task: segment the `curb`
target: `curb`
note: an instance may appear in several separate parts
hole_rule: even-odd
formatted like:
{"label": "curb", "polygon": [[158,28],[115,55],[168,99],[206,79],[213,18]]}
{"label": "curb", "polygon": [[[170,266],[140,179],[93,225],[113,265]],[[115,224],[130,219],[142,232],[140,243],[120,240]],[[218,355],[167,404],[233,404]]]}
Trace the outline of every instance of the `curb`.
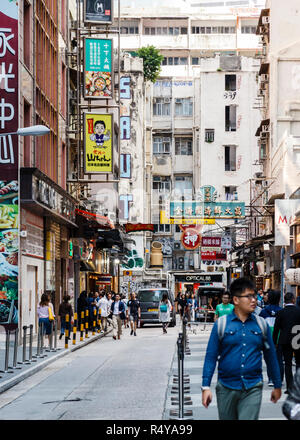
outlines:
{"label": "curb", "polygon": [[0,394],[6,391],[19,383],[29,377],[38,372],[50,364],[64,356],[81,348],[97,340],[102,338],[112,332],[112,328],[106,332],[101,334],[95,335],[91,337],[87,340],[81,341],[79,345],[76,345],[62,351],[52,356],[29,368],[25,371],[10,379],[0,384]]}

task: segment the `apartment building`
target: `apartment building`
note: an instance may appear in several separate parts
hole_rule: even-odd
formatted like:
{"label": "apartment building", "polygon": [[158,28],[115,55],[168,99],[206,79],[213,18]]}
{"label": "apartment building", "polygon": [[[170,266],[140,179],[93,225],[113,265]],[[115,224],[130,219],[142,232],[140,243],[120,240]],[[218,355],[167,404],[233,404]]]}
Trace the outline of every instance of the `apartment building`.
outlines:
{"label": "apartment building", "polygon": [[[259,120],[259,111],[253,108],[257,92],[256,76],[259,69],[259,61],[256,57],[260,51],[256,29],[261,8],[258,2],[225,2],[173,2],[171,7],[165,2],[137,2],[122,3],[121,15],[122,49],[134,55],[136,48],[153,44],[164,55],[159,79],[154,85],[147,85],[146,118],[146,174],[148,178],[148,221],[154,223],[155,231],[154,240],[163,242],[164,271],[195,271],[203,270],[224,271],[228,262],[202,262],[198,251],[188,251],[183,248],[180,239],[182,233],[178,225],[160,223],[160,212],[168,207],[170,201],[182,196],[186,200],[196,200],[203,186],[210,185],[215,188],[218,200],[244,201],[248,206],[250,201],[249,180],[259,169],[255,133]],[[234,221],[220,220],[218,225],[202,227],[202,234],[221,235]],[[244,235],[241,227],[234,236]],[[149,240],[146,248],[152,249]]]}
{"label": "apartment building", "polygon": [[[276,0],[268,0],[260,15],[257,32],[261,39],[262,47],[262,56],[259,74],[259,96],[261,111],[261,120],[256,132],[259,149],[259,159],[263,167],[263,171],[259,176],[257,190],[255,195],[256,203],[265,208],[259,211],[262,215],[257,218],[256,227],[252,227],[252,234],[260,236],[261,245],[257,248],[262,266],[261,278],[265,287],[284,288],[284,271],[291,267],[299,267],[299,257],[296,252],[297,240],[296,226],[290,230],[287,224],[287,237],[284,241],[279,239],[280,226],[281,219],[286,218],[292,225],[294,213],[300,209],[299,198],[300,172],[300,151],[299,99],[299,71],[300,67],[299,50],[299,5],[297,1],[291,0],[285,5]],[[280,199],[282,205],[280,215],[277,215],[275,206]],[[263,246],[269,243],[267,250],[263,252]],[[290,241],[290,233],[294,235],[294,239]]]}

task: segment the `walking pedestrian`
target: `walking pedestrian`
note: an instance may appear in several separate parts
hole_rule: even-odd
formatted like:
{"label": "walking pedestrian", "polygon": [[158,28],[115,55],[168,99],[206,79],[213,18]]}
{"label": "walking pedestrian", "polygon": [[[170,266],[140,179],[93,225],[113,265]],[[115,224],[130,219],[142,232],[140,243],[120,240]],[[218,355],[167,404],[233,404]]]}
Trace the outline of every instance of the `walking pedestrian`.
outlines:
{"label": "walking pedestrian", "polygon": [[128,319],[128,314],[127,312],[128,308],[127,304],[126,297],[123,293],[121,296],[120,294],[121,300],[124,304],[125,308],[125,313],[123,321],[124,328],[129,328]]}
{"label": "walking pedestrian", "polygon": [[[278,313],[282,309],[279,305],[281,296],[281,292],[277,290],[269,290],[268,295],[268,302],[269,304],[262,309],[259,315],[260,316],[265,319],[269,326],[272,334],[273,334],[275,320]],[[281,377],[281,381],[283,381],[284,371],[283,359],[281,346],[275,343],[278,363],[279,365]],[[273,384],[271,377],[269,369],[267,366],[268,384],[271,388]]]}
{"label": "walking pedestrian", "polygon": [[162,324],[163,329],[163,333],[166,334],[167,332],[167,328],[170,321],[170,315],[172,308],[172,306],[170,302],[166,293],[164,293],[160,302],[159,301],[158,314],[159,320]]}
{"label": "walking pedestrian", "polygon": [[186,311],[187,303],[187,301],[185,293],[182,293],[180,298],[178,300],[178,304],[180,305],[180,309],[179,311],[181,320],[182,320],[184,315]]}
{"label": "walking pedestrian", "polygon": [[108,300],[105,295],[104,296],[102,292],[99,294],[99,298],[100,298],[98,302],[99,312],[101,316],[101,332],[106,332],[107,330],[107,325],[108,311],[109,305]]}
{"label": "walking pedestrian", "polygon": [[290,393],[287,397],[282,407],[282,411],[285,416],[290,420],[300,420],[300,369],[298,369],[294,377],[293,382],[290,389]]}
{"label": "walking pedestrian", "polygon": [[115,300],[112,302],[111,307],[112,316],[113,334],[113,340],[120,339],[120,338],[122,334],[122,320],[124,320],[125,312],[125,307],[124,303],[120,300],[120,296],[117,292],[115,295]]}
{"label": "walking pedestrian", "polygon": [[231,314],[234,308],[234,305],[230,303],[230,292],[227,291],[222,294],[222,302],[216,306],[215,315],[214,319],[215,321],[220,317],[226,315]]}
{"label": "walking pedestrian", "polygon": [[54,310],[53,305],[50,301],[50,298],[48,294],[44,293],[43,293],[39,304],[37,308],[37,313],[39,320],[39,325],[43,325],[43,333],[47,335],[49,340],[49,346],[50,344],[50,337],[52,329],[51,322],[51,318],[55,318]]}
{"label": "walking pedestrian", "polygon": [[[65,333],[65,332],[66,327],[69,331],[69,336],[70,334],[71,322],[73,315],[73,311],[72,306],[69,302],[70,300],[70,296],[66,294],[63,298],[63,300],[59,306],[59,310],[58,315],[60,316],[61,326],[60,334],[59,339],[63,339],[62,338]],[[70,322],[66,323],[66,317],[67,313],[69,316],[69,321]],[[70,336],[67,338],[70,339]]]}
{"label": "walking pedestrian", "polygon": [[188,320],[194,322],[195,322],[196,311],[198,310],[198,303],[195,297],[194,293],[192,293],[190,298],[187,301],[187,305],[189,309]]}
{"label": "walking pedestrian", "polygon": [[263,307],[263,291],[262,289],[258,289],[257,294],[257,306],[262,309]]}
{"label": "walking pedestrian", "polygon": [[107,311],[108,315],[107,320],[109,326],[113,325],[112,324],[112,318],[111,305],[113,301],[112,299],[112,295],[109,291],[106,296],[107,297],[108,307],[108,313]]}
{"label": "walking pedestrian", "polygon": [[[253,313],[256,306],[256,296],[253,283],[246,278],[238,278],[231,284],[230,291],[234,306],[233,312],[220,318],[214,323],[207,348],[203,370],[202,391],[202,404],[207,409],[212,400],[212,394],[210,387],[213,374],[218,360],[218,381],[216,389],[218,411],[220,420],[254,420],[258,419],[261,404],[263,383],[262,366],[262,350],[266,362],[270,369],[273,381],[275,387],[271,394],[271,401],[276,403],[281,395],[281,384],[280,373],[275,350],[270,330],[262,319]],[[225,324],[221,333],[222,324]]]}
{"label": "walking pedestrian", "polygon": [[127,313],[127,319],[129,315],[129,318],[131,329],[130,335],[132,335],[136,336],[136,331],[138,319],[140,319],[141,315],[141,313],[140,302],[136,299],[136,295],[134,291],[131,294],[131,299],[128,301],[127,306],[128,306]]}
{"label": "walking pedestrian", "polygon": [[281,346],[284,363],[284,369],[287,389],[284,394],[289,394],[293,381],[293,368],[292,361],[294,352],[296,363],[296,368],[300,369],[300,348],[296,349],[292,346],[292,340],[296,334],[292,334],[293,327],[300,325],[300,309],[295,304],[295,297],[293,293],[287,292],[284,297],[284,301],[285,305],[284,309],[280,310],[277,315],[275,321],[273,335],[273,342]]}

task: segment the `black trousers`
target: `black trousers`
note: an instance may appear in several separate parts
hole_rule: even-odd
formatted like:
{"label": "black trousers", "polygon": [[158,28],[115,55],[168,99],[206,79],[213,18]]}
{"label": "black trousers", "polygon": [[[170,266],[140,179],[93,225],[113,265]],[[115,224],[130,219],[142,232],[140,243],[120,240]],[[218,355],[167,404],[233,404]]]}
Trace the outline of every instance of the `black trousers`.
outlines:
{"label": "black trousers", "polygon": [[285,374],[287,387],[288,391],[291,387],[293,382],[293,370],[292,366],[293,354],[294,352],[295,354],[296,365],[297,369],[300,368],[300,349],[294,351],[291,345],[292,344],[282,344],[282,351],[284,362]]}

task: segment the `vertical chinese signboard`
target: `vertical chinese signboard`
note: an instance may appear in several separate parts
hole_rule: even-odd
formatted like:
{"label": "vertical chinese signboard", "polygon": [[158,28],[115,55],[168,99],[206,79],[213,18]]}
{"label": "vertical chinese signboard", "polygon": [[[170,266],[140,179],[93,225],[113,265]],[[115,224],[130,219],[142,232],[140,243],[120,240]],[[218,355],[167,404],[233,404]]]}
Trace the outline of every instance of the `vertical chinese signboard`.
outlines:
{"label": "vertical chinese signboard", "polygon": [[111,24],[113,19],[113,10],[112,12],[113,4],[113,0],[84,0],[84,22],[88,23],[101,24]]}
{"label": "vertical chinese signboard", "polygon": [[18,283],[19,267],[18,263],[19,251],[19,181],[18,158],[18,136],[6,134],[16,132],[18,128],[18,28],[18,2],[14,0],[1,0],[0,5],[0,124],[0,324],[6,327],[16,325],[18,321]]}
{"label": "vertical chinese signboard", "polygon": [[111,39],[85,38],[84,41],[84,99],[107,99],[112,98],[113,94],[114,75],[113,74],[113,43]]}
{"label": "vertical chinese signboard", "polygon": [[113,114],[100,114],[84,113],[84,174],[103,173],[112,173],[113,169]]}

